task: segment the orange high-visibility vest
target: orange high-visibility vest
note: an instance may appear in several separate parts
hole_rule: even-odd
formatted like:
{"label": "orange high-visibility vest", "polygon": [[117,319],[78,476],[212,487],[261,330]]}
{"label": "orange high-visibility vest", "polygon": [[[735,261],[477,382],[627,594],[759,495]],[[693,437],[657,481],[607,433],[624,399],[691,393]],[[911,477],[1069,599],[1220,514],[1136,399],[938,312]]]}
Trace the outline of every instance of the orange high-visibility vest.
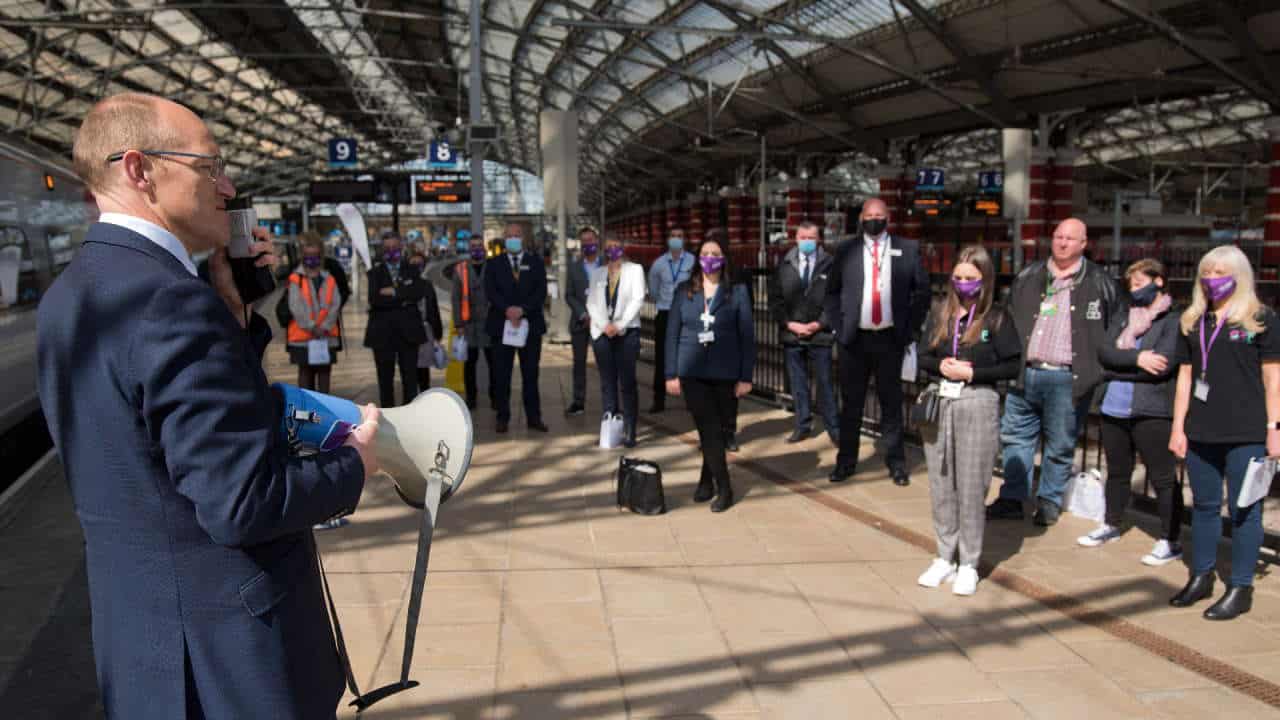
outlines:
{"label": "orange high-visibility vest", "polygon": [[[335,279],[332,275],[327,276],[323,289],[324,296],[323,307],[317,308],[312,295],[312,282],[298,273],[292,273],[289,278],[289,284],[298,286],[311,317],[313,324],[318,326],[324,321],[333,305],[337,287]],[[290,321],[287,331],[287,340],[291,343],[305,342],[321,337],[301,328],[295,319]],[[327,337],[339,337],[340,332],[337,323],[326,332]]]}
{"label": "orange high-visibility vest", "polygon": [[461,273],[462,289],[461,296],[462,300],[461,307],[461,319],[463,323],[469,322],[471,313],[470,308],[469,277],[469,269],[467,261],[463,261],[459,265],[458,269]]}

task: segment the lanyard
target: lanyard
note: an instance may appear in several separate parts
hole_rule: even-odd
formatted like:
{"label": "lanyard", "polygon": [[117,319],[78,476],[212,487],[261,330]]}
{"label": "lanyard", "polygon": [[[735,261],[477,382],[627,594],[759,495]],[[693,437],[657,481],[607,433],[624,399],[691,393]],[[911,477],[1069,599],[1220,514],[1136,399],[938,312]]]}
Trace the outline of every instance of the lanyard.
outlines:
{"label": "lanyard", "polygon": [[871,246],[866,248],[871,257],[873,266],[878,268],[883,273],[883,261],[887,253],[883,251],[879,246],[880,244],[878,240],[873,240]]}
{"label": "lanyard", "polygon": [[1202,362],[1201,367],[1201,378],[1204,379],[1207,374],[1207,368],[1210,351],[1220,331],[1225,323],[1225,318],[1219,319],[1212,335],[1206,345],[1205,337],[1206,331],[1204,315],[1202,314],[1199,324],[1200,331],[1199,338]]}
{"label": "lanyard", "polygon": [[619,276],[616,283],[611,283],[607,273],[605,286],[606,294],[606,302],[609,313],[611,319],[613,319],[613,314],[616,307],[618,294],[621,282],[621,277]]}
{"label": "lanyard", "polygon": [[958,316],[955,321],[953,332],[953,339],[952,344],[953,348],[952,357],[958,359],[959,340],[962,332],[967,326],[967,320],[970,312],[966,311],[964,315]]}
{"label": "lanyard", "polygon": [[[705,319],[711,316],[709,309],[715,295],[707,296],[704,290],[704,310],[703,317],[704,329],[710,329],[710,323]],[[716,295],[719,291],[719,287],[716,288]]]}
{"label": "lanyard", "polygon": [[679,273],[683,270],[684,260],[684,255],[682,254],[679,260],[673,260],[669,254],[668,257],[668,264],[671,271],[672,281],[673,286],[678,284],[678,279]]}

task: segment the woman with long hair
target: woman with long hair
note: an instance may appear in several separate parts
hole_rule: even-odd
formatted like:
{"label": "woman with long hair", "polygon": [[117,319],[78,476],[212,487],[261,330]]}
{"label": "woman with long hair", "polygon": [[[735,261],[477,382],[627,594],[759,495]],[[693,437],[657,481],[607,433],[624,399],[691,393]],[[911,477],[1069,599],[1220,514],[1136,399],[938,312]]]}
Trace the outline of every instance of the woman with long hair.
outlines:
{"label": "woman with long hair", "polygon": [[1203,613],[1208,620],[1229,620],[1251,610],[1253,575],[1263,537],[1261,500],[1243,508],[1237,506],[1245,472],[1251,458],[1280,455],[1280,333],[1275,312],[1263,305],[1255,295],[1254,274],[1247,257],[1235,246],[1219,246],[1201,259],[1191,305],[1181,316],[1181,336],[1175,359],[1179,367],[1169,448],[1176,456],[1185,458],[1192,495],[1192,552],[1189,583],[1169,601],[1174,607],[1186,607],[1212,595],[1217,547],[1222,528],[1223,476],[1228,485],[1227,502],[1232,527],[1230,576],[1226,593]]}
{"label": "woman with long hair", "polygon": [[713,499],[711,512],[722,512],[733,504],[733,494],[727,466],[725,427],[733,416],[733,400],[751,391],[755,354],[755,340],[750,299],[745,285],[732,285],[732,268],[724,250],[724,231],[713,229],[696,252],[697,259],[689,280],[676,289],[668,322],[665,367],[667,392],[672,395],[684,395],[698,430],[703,458],[700,478],[694,497],[698,503]]}
{"label": "woman with long hair", "polygon": [[640,346],[640,312],[643,306],[646,289],[644,272],[640,265],[626,260],[624,246],[615,234],[610,232],[605,234],[604,255],[607,264],[594,268],[589,279],[587,306],[589,318],[589,331],[601,381],[603,411],[607,414],[616,414],[621,410],[624,420],[624,447],[636,446],[636,426],[638,411],[638,395],[636,369]]}
{"label": "woman with long hair", "polygon": [[1176,476],[1176,459],[1168,448],[1174,392],[1175,367],[1172,362],[1179,339],[1178,316],[1172,309],[1172,298],[1166,291],[1164,266],[1155,259],[1141,259],[1130,265],[1125,274],[1128,302],[1123,302],[1110,323],[1107,339],[1098,352],[1108,381],[1101,405],[1101,441],[1107,459],[1106,512],[1103,523],[1076,541],[1084,547],[1097,547],[1121,538],[1123,517],[1129,500],[1136,453],[1141,455],[1149,484],[1155,488],[1162,531],[1151,552],[1140,559],[1147,566],[1161,566],[1181,557],[1179,540],[1183,498]]}
{"label": "woman with long hair", "polygon": [[985,525],[985,502],[1000,436],[991,430],[999,425],[1000,403],[996,383],[1017,378],[1021,363],[1021,342],[1012,321],[1003,308],[995,306],[995,270],[988,254],[980,245],[962,248],[952,272],[946,299],[934,307],[928,319],[918,364],[940,396],[937,422],[922,429],[929,476],[938,555],[917,581],[921,586],[936,587],[951,579],[956,595],[971,595],[976,592]]}

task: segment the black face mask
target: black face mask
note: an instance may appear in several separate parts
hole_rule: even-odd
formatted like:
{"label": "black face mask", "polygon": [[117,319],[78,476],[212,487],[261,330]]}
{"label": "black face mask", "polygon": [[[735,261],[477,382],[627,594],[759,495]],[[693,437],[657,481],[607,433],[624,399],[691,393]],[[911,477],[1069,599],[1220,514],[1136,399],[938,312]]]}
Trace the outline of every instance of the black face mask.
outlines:
{"label": "black face mask", "polygon": [[1155,283],[1151,283],[1138,290],[1130,293],[1131,300],[1134,305],[1140,307],[1145,307],[1153,303],[1159,293],[1159,289]]}
{"label": "black face mask", "polygon": [[865,219],[861,220],[862,229],[865,234],[872,237],[877,237],[883,233],[887,226],[887,219]]}

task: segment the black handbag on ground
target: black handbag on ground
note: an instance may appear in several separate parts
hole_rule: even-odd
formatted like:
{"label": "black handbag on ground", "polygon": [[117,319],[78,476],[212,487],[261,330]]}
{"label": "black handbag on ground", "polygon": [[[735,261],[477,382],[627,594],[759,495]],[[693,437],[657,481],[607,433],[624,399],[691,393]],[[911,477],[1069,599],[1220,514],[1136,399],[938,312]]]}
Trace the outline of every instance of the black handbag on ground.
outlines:
{"label": "black handbag on ground", "polygon": [[938,384],[931,384],[919,392],[910,412],[910,420],[913,425],[920,427],[935,425],[938,421],[940,401]]}
{"label": "black handbag on ground", "polygon": [[619,462],[617,478],[616,501],[619,508],[626,508],[636,513],[647,515],[658,515],[666,512],[665,499],[662,483],[662,473],[658,465],[653,462],[623,457]]}

